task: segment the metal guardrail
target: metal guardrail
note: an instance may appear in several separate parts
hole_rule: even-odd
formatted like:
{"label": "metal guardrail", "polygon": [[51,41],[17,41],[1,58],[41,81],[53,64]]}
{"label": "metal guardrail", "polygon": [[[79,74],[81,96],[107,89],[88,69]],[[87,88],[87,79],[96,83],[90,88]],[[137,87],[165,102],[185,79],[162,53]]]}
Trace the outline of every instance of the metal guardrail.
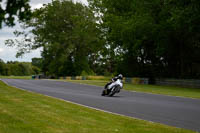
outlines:
{"label": "metal guardrail", "polygon": [[[195,88],[200,88],[200,80],[194,79],[157,79],[159,78],[155,79],[155,83],[153,84],[160,85],[175,86]],[[65,77],[60,77],[57,79],[72,80],[109,80],[113,77],[97,76],[63,76]],[[125,83],[140,84],[149,84],[149,79],[147,78],[136,78],[126,77],[123,79]],[[34,79],[47,78],[47,79],[51,77],[46,77],[42,75],[32,75],[32,79]]]}
{"label": "metal guardrail", "polygon": [[[112,77],[97,76],[71,76],[73,77],[68,76],[66,77],[59,77],[59,79],[74,80],[110,80],[111,78]],[[126,77],[123,79],[126,83],[141,84],[149,84],[149,82],[148,78],[132,78]]]}
{"label": "metal guardrail", "polygon": [[155,82],[155,84],[160,85],[175,86],[187,87],[200,88],[200,80],[192,79],[156,79]]}

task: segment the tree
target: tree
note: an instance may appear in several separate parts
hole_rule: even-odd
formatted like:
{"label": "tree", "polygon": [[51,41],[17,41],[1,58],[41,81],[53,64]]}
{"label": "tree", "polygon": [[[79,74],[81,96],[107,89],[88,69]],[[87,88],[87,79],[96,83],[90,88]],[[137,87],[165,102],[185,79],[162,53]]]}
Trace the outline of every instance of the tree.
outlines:
{"label": "tree", "polygon": [[[30,5],[29,4],[29,0],[7,0],[2,2],[2,0],[0,0],[0,29],[2,28],[2,24],[3,22],[8,26],[14,26],[15,16],[17,16],[21,21],[29,19],[31,15]],[[5,5],[5,9],[4,7]],[[6,3],[3,3],[4,2]]]}
{"label": "tree", "polygon": [[117,1],[105,0],[96,1],[94,0],[90,0],[89,2],[92,8],[95,9],[98,14],[100,14],[101,30],[104,34],[110,49],[115,52],[111,55],[111,59],[115,59],[109,64],[113,64],[114,61],[119,72],[123,72],[122,73],[128,76],[137,76],[141,75],[145,76],[143,70],[144,72],[144,63],[148,60],[149,57],[154,58],[154,51],[147,50],[154,48],[153,41],[154,35],[156,31],[156,25],[154,24],[154,20],[150,14],[151,10],[152,10],[149,6],[148,2],[144,1],[134,0],[132,1],[128,0],[125,2],[121,0]]}
{"label": "tree", "polygon": [[42,67],[42,58],[32,58],[32,65],[37,67],[41,69]]}
{"label": "tree", "polygon": [[[99,31],[97,27],[96,20],[92,11],[87,7],[79,3],[74,3],[71,1],[60,0],[56,0],[39,9],[36,9],[33,13],[32,19],[23,23],[25,28],[32,28],[28,34],[23,31],[21,32],[15,31],[16,36],[22,35],[23,37],[22,41],[7,40],[6,45],[12,46],[16,45],[21,48],[19,51],[18,55],[24,54],[27,51],[41,47],[43,48],[42,55],[42,70],[47,74],[58,76],[71,74],[72,75],[80,75],[82,71],[86,71],[88,73],[92,72],[88,63],[88,59],[90,55],[97,52],[101,47],[101,38],[99,38]],[[71,69],[70,71],[66,71],[66,69]]]}
{"label": "tree", "polygon": [[6,67],[4,62],[1,58],[0,61],[0,75],[5,75],[6,73]]}
{"label": "tree", "polygon": [[[117,60],[118,64],[118,72],[121,72],[129,76],[161,77],[186,78],[186,77],[190,78],[194,77],[194,73],[199,73],[199,70],[194,72],[193,66],[194,62],[199,63],[197,51],[200,51],[199,46],[199,34],[200,29],[198,24],[200,19],[200,12],[199,8],[200,4],[198,0],[165,0],[167,1],[159,0],[154,0],[150,1],[146,0],[120,0],[116,1],[108,0],[89,0],[89,5],[96,13],[100,23],[100,28],[105,36],[108,45],[114,50],[118,49],[122,51],[119,57],[122,58]],[[116,59],[117,56],[112,56]]]}
{"label": "tree", "polygon": [[18,56],[37,48],[42,47],[42,70],[47,74],[56,76],[73,75],[78,75],[88,73],[106,74],[121,73],[126,76],[136,76],[153,78],[156,77],[181,78],[199,78],[200,74],[200,51],[200,28],[199,24],[200,18],[200,0],[194,0],[120,0],[115,1],[111,0],[88,0],[89,7],[84,6],[79,3],[73,3],[72,1],[56,0],[42,8],[34,11],[32,19],[22,23],[25,29],[29,28],[30,32],[22,31],[23,32],[16,31],[15,36],[23,36],[23,39],[15,41],[10,39],[5,43],[10,46],[15,45],[20,48]]}

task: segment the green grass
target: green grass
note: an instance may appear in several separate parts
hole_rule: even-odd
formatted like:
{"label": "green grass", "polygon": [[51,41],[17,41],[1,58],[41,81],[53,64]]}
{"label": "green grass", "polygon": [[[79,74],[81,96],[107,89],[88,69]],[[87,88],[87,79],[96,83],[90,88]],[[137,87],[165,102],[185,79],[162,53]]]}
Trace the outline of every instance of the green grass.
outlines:
{"label": "green grass", "polygon": [[164,125],[126,117],[107,113],[100,111],[95,110],[84,107],[60,100],[41,95],[41,94],[32,93],[8,86],[0,81],[0,133],[118,133],[180,133],[193,133],[193,131],[172,127]]}
{"label": "green grass", "polygon": [[31,79],[33,77],[29,76],[0,76],[0,79]]}
{"label": "green grass", "polygon": [[[200,99],[200,89],[196,88],[186,88],[170,86],[166,86],[150,85],[139,85],[129,84],[125,83],[124,85],[124,89],[127,90],[141,92],[157,94],[167,95],[174,96],[178,96],[192,98],[196,98]],[[109,81],[95,80],[67,80],[70,82],[86,84],[92,85],[103,86]]]}

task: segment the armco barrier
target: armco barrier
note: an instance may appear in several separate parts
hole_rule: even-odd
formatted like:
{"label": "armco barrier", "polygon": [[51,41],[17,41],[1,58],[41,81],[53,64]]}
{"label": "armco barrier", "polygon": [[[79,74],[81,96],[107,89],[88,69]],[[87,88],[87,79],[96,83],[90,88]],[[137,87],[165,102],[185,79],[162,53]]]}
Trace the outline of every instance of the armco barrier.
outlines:
{"label": "armco barrier", "polygon": [[86,80],[110,80],[111,78],[112,77],[100,76],[86,76]]}
{"label": "armco barrier", "polygon": [[[200,88],[200,80],[186,79],[155,79],[155,84],[157,85],[161,85],[174,86],[187,87]],[[66,77],[59,77],[59,79],[74,80],[108,80],[108,82],[111,78],[112,77],[96,76],[71,76],[73,77],[68,76]],[[149,84],[149,79],[147,78],[135,78],[125,77],[124,80],[126,83],[139,84]]]}
{"label": "armco barrier", "polygon": [[160,85],[175,86],[187,87],[200,88],[200,80],[188,79],[156,79],[155,82],[155,84]]}
{"label": "armco barrier", "polygon": [[[112,77],[97,76],[71,76],[73,77],[68,76],[66,77],[59,77],[59,79],[74,80],[110,80],[111,78]],[[126,83],[139,84],[149,84],[149,82],[148,78],[133,78],[125,77],[124,80]]]}
{"label": "armco barrier", "polygon": [[141,80],[140,78],[132,78],[132,83],[135,84],[140,84]]}
{"label": "armco barrier", "polygon": [[132,82],[132,78],[126,78],[125,76],[124,80],[125,82],[130,83]]}
{"label": "armco barrier", "polygon": [[71,80],[71,77],[67,76],[66,79],[67,80]]}
{"label": "armco barrier", "polygon": [[82,80],[82,76],[76,76],[76,80]]}
{"label": "armco barrier", "polygon": [[82,76],[82,80],[86,80],[86,77],[84,76]]}
{"label": "armco barrier", "polygon": [[139,84],[149,84],[149,82],[148,78],[126,78],[125,76],[125,81],[126,83]]}
{"label": "armco barrier", "polygon": [[77,77],[73,76],[72,75],[71,80],[76,80],[76,78]]}

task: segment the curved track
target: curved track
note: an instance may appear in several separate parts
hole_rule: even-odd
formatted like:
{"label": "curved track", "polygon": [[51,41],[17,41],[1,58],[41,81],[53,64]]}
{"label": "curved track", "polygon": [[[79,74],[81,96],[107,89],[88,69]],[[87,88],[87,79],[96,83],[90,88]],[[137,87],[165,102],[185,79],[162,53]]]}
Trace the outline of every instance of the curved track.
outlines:
{"label": "curved track", "polygon": [[12,86],[15,86],[22,89],[31,91],[51,96],[73,102],[84,105],[103,110],[124,115],[137,118],[169,125],[193,130],[196,131],[200,131],[200,100],[196,99],[183,98],[177,97],[158,95],[143,93],[132,92],[124,91],[123,90],[118,94],[113,97],[102,97],[101,92],[103,88],[101,87],[86,85],[77,84],[73,83],[56,81],[42,80],[29,80],[7,79],[2,79],[3,81]]}

